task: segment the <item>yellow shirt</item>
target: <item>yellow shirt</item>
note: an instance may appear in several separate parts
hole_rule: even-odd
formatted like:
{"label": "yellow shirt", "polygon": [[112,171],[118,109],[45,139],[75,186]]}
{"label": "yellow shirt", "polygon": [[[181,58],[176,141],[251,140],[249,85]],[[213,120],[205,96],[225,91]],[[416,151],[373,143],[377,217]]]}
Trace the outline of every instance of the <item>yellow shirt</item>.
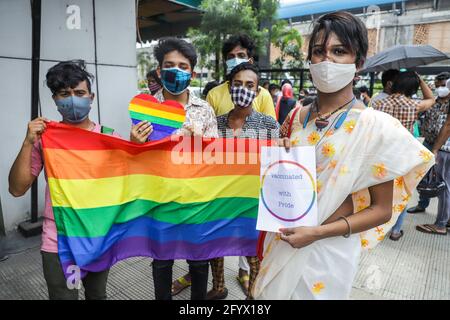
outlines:
{"label": "yellow shirt", "polygon": [[[224,82],[224,83],[210,90],[207,96],[206,100],[212,107],[216,115],[219,116],[227,113],[233,109],[234,107],[229,90],[228,82]],[[252,106],[256,111],[270,116],[276,119],[275,110],[272,98],[270,94],[265,88],[259,87],[260,91],[258,95],[253,102]]]}

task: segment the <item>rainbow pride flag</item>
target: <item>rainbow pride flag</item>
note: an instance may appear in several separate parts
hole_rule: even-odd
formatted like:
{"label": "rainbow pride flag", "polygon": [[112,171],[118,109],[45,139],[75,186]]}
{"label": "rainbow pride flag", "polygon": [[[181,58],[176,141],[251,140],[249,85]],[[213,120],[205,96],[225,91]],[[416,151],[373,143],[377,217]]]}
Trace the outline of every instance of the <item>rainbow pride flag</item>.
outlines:
{"label": "rainbow pride flag", "polygon": [[146,256],[158,259],[184,259],[201,260],[224,256],[255,256],[257,237],[256,222],[260,182],[259,173],[260,168],[259,157],[260,146],[270,143],[265,141],[226,139],[193,139],[180,137],[139,145],[107,135],[95,133],[58,123],[50,122],[42,138],[46,172],[58,234],[58,249],[61,262],[66,275],[69,266],[76,264],[84,275],[86,271],[98,272],[107,269],[120,260],[137,256]]}

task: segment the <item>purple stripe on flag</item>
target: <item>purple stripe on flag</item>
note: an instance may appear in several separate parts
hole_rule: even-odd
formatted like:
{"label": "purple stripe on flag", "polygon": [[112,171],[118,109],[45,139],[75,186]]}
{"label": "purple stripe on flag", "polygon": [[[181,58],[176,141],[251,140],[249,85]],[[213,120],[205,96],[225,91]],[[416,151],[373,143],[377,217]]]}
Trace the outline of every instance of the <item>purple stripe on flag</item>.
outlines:
{"label": "purple stripe on flag", "polygon": [[[131,237],[120,241],[115,244],[96,261],[86,266],[79,266],[81,270],[81,277],[85,276],[87,272],[99,272],[108,269],[118,262],[131,257],[141,256],[150,257],[160,260],[184,259],[195,260],[207,260],[218,257],[233,256],[256,256],[256,251],[257,239],[236,238],[232,237],[216,239],[200,244],[191,243],[184,241],[177,241],[167,242],[163,244],[154,241],[146,237]],[[68,261],[61,261],[66,278],[72,274],[67,273],[67,268],[75,263]]]}
{"label": "purple stripe on flag", "polygon": [[[153,131],[149,137],[148,141],[153,141],[160,140],[170,135],[175,132],[178,129],[173,127],[158,124],[152,123]],[[142,121],[137,119],[132,119],[132,121],[133,125],[137,125],[137,124]]]}

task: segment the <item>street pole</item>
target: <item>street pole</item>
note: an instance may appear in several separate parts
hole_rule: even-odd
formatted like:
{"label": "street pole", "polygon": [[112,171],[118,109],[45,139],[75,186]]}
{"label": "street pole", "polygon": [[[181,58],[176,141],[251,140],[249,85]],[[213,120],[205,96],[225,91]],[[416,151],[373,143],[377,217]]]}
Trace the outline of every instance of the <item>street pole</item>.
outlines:
{"label": "street pole", "polygon": [[[271,44],[270,40],[272,27],[271,23],[268,21],[258,21],[258,29],[259,31],[265,28],[269,29],[269,39],[267,39],[266,48],[261,55],[258,55],[258,59],[257,63],[260,68],[270,68],[270,54]],[[255,15],[259,13],[261,9],[261,0],[252,0],[251,5],[252,3],[252,8]]]}
{"label": "street pole", "polygon": [[[38,105],[39,103],[39,78],[40,56],[40,49],[41,27],[41,0],[33,0],[32,5],[32,67],[32,71],[31,75],[32,79],[31,108],[31,120],[37,118],[39,115]],[[31,222],[36,223],[38,219],[38,184],[36,179],[32,186],[31,202]]]}

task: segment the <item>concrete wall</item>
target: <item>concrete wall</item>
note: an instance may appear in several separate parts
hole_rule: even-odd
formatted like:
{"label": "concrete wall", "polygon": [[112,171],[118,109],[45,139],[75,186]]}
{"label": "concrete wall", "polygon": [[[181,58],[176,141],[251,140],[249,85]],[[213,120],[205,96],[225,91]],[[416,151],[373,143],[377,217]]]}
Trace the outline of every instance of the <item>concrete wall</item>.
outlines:
{"label": "concrete wall", "polygon": [[[136,52],[135,0],[42,0],[40,84],[40,99],[43,116],[53,120],[61,120],[48,90],[44,83],[46,71],[59,61],[74,59],[84,59],[88,64],[88,70],[97,78],[91,87],[98,96],[92,106],[91,119],[113,128],[124,137],[128,137],[130,124],[127,108],[130,100],[137,92],[136,61]],[[0,132],[2,152],[0,159],[0,195],[3,214],[3,223],[6,231],[10,231],[19,223],[29,217],[30,205],[30,192],[20,198],[13,198],[8,192],[8,172],[22,144],[31,112],[31,9],[29,0],[0,0],[0,95],[2,103],[0,110]],[[68,5],[77,5],[80,9],[81,24],[79,29],[68,30],[66,22],[70,14],[66,13]],[[42,213],[45,181],[42,173],[39,182],[39,208]],[[93,3],[95,3],[95,14],[96,38],[94,35]],[[97,69],[95,65],[95,53],[97,53]]]}

